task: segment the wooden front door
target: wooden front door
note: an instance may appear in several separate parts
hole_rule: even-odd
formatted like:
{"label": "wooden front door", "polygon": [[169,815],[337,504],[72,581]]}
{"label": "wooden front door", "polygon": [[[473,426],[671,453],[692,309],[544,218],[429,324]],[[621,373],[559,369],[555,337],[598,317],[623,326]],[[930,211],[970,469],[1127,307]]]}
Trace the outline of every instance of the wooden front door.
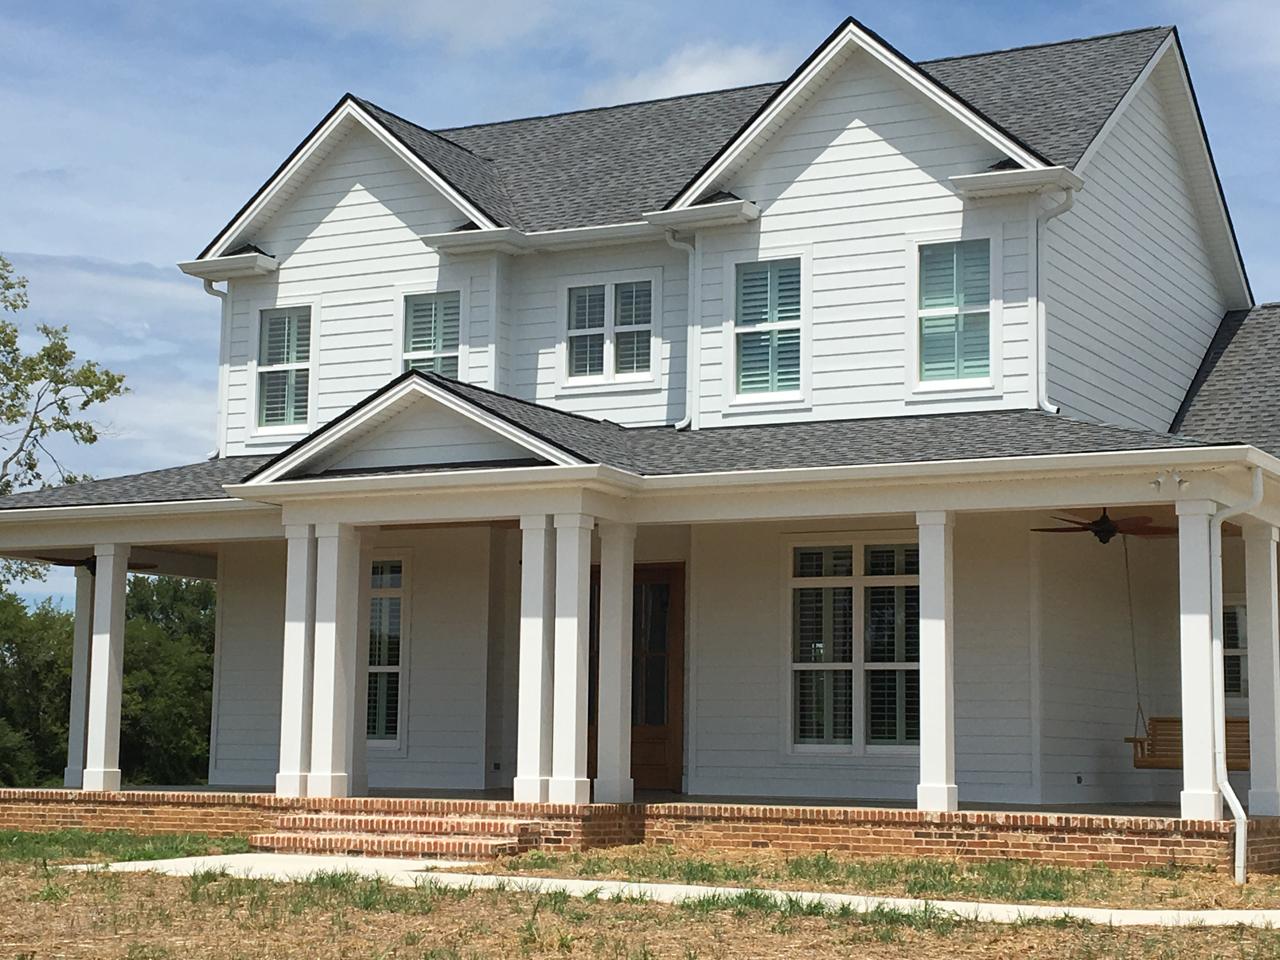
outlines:
{"label": "wooden front door", "polygon": [[[684,564],[645,564],[635,566],[633,618],[632,695],[632,776],[637,790],[682,790],[684,689]],[[598,576],[593,575],[590,634],[591,640],[589,755],[589,775],[595,777],[599,623]]]}

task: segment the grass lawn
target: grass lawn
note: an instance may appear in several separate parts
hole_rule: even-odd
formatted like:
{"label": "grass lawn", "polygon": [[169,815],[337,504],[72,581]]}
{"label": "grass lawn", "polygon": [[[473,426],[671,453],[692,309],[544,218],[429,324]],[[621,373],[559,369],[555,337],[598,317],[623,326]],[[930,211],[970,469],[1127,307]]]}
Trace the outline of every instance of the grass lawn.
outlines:
{"label": "grass lawn", "polygon": [[633,900],[573,899],[563,895],[447,890],[425,883],[404,889],[351,875],[324,875],[293,884],[240,879],[212,872],[183,879],[144,874],[72,873],[56,870],[56,861],[116,856],[116,851],[150,851],[155,856],[237,849],[237,841],[64,832],[0,837],[0,958],[92,957],[149,960],[195,956],[214,958],[426,958],[585,957],[624,960],[722,958],[922,957],[1185,958],[1193,957],[1280,958],[1280,932],[1241,929],[1119,930],[1072,923],[1037,923],[1009,927],[960,922],[927,911],[856,914],[774,902],[750,893],[732,898],[707,897],[674,907]]}

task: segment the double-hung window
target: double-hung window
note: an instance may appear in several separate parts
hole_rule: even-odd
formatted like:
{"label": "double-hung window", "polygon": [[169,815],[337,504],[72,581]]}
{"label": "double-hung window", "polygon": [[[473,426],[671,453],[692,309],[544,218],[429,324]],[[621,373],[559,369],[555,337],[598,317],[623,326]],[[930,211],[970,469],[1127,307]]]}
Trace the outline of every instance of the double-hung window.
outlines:
{"label": "double-hung window", "polygon": [[457,379],[459,372],[460,320],[461,314],[460,294],[458,290],[438,293],[409,295],[404,297],[404,368],[434,372],[450,378]]}
{"label": "double-hung window", "polygon": [[566,347],[565,373],[567,381],[608,382],[651,379],[653,346],[655,281],[651,279],[632,280],[569,286],[567,290]]}
{"label": "double-hung window", "polygon": [[919,245],[917,319],[919,327],[919,381],[985,380],[991,376],[990,338],[991,326],[991,242],[987,238]]}
{"label": "double-hung window", "polygon": [[790,684],[791,688],[791,744],[799,746],[911,745],[919,742],[919,617],[918,548],[913,544],[842,544],[793,547],[791,554],[790,598],[791,616]]}
{"label": "double-hung window", "polygon": [[257,413],[259,426],[271,427],[305,424],[309,421],[309,403],[311,344],[311,307],[301,306],[266,310],[260,312],[260,333],[257,366]]}
{"label": "double-hung window", "polygon": [[407,599],[405,561],[398,559],[379,559],[372,561],[369,571],[368,637],[369,641],[366,733],[368,740],[392,743],[399,742],[400,732],[402,680],[402,642],[405,636]]}
{"label": "double-hung window", "polygon": [[798,392],[801,388],[802,311],[802,267],[800,257],[761,262],[745,262],[736,264],[734,332],[736,360],[736,389],[739,394]]}
{"label": "double-hung window", "polygon": [[1226,604],[1223,609],[1223,642],[1224,690],[1226,698],[1237,699],[1245,699],[1248,695],[1247,647],[1246,626],[1246,607],[1242,604]]}

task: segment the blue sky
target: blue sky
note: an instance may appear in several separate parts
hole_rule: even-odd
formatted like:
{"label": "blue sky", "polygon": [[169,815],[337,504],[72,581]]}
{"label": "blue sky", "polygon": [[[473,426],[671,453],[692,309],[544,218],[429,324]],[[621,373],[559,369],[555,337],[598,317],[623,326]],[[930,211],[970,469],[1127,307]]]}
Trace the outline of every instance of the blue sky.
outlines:
{"label": "blue sky", "polygon": [[[1280,166],[1280,16],[1272,0],[1133,0],[1129,2],[931,2],[870,3],[634,0],[431,0],[262,0],[191,4],[147,0],[66,4],[9,0],[0,10],[0,102],[5,105],[0,156],[0,248],[31,281],[28,320],[70,325],[77,349],[127,374],[133,392],[104,411],[107,436],[97,447],[67,452],[70,467],[103,476],[201,460],[212,448],[218,312],[216,302],[172,265],[195,254],[345,91],[351,90],[427,126],[457,125],[781,79],[847,14],[857,16],[909,56],[924,59],[1168,23],[1178,24],[1258,300],[1280,299],[1280,204],[1271,188]],[[23,587],[29,597],[66,594],[71,578],[59,571],[47,583]]]}

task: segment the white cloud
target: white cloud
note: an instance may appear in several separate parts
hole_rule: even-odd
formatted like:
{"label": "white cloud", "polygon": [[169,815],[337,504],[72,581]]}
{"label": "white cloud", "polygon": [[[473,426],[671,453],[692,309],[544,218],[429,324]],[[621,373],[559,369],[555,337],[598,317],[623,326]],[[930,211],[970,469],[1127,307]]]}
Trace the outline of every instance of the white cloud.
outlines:
{"label": "white cloud", "polygon": [[[1176,0],[1174,8],[1183,19],[1182,39],[1186,44],[1207,41],[1220,66],[1240,72],[1280,69],[1280,19],[1275,0],[1217,0],[1209,4],[1200,0]],[[1276,95],[1280,90],[1273,75],[1258,72],[1256,78],[1260,87]]]}
{"label": "white cloud", "polygon": [[674,52],[659,64],[636,72],[619,74],[588,89],[587,100],[594,104],[610,104],[653,99],[779,80],[789,75],[801,59],[795,51],[779,48],[769,49],[757,46],[724,46],[712,43],[702,43],[684,47]]}
{"label": "white cloud", "polygon": [[451,48],[494,49],[508,46],[565,15],[565,8],[582,4],[548,2],[544,0],[469,0],[465,3],[441,2],[434,0],[327,0],[297,4],[285,0],[283,5],[339,34],[368,33],[410,42],[436,41]]}

